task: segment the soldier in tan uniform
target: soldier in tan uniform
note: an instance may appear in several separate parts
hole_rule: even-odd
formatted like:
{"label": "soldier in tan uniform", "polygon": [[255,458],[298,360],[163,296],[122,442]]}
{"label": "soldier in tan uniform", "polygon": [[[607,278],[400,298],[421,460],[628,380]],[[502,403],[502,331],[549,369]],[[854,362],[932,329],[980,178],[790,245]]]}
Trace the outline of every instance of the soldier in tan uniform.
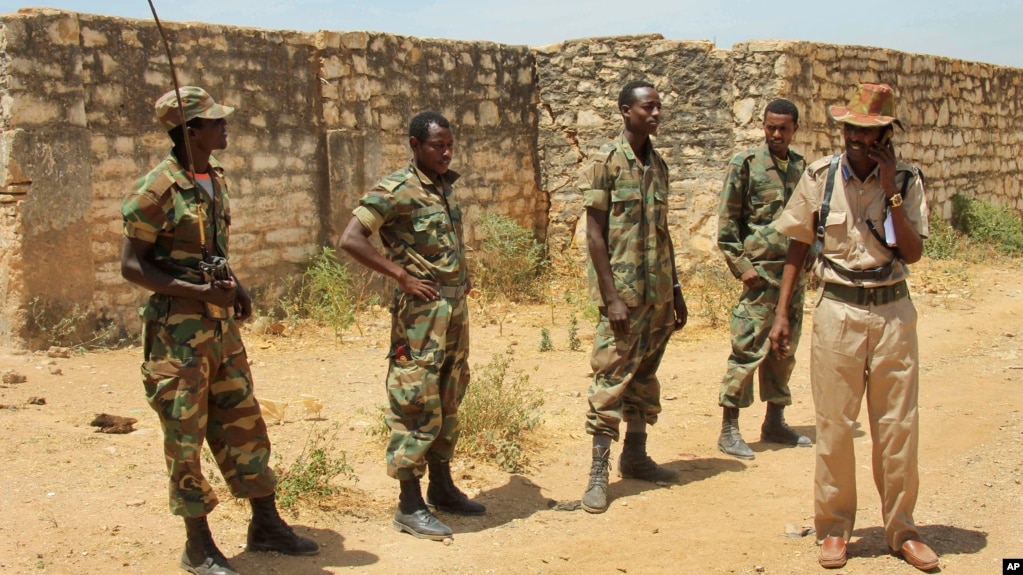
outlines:
{"label": "soldier in tan uniform", "polygon": [[[427,507],[462,515],[484,515],[485,506],[469,499],[454,485],[449,466],[460,431],[458,409],[470,382],[467,294],[470,286],[463,242],[461,213],[452,186],[460,175],[449,169],[455,141],[448,120],[434,111],[417,114],[409,124],[409,142],[414,158],[408,166],[384,178],[362,198],[341,238],[340,246],[358,262],[398,282],[392,304],[392,333],[386,384],[390,410],[386,418],[392,434],[386,451],[387,473],[400,483],[399,504],[391,526],[420,538],[443,540],[453,534]],[[425,502],[421,493],[420,479],[428,468],[430,481]],[[373,233],[379,234],[386,256],[367,241]]]}
{"label": "soldier in tan uniform", "polygon": [[[830,106],[828,115],[842,126],[846,151],[810,164],[776,226],[790,239],[778,307],[788,305],[811,243],[821,250],[813,269],[822,284],[814,316],[811,358],[811,383],[816,412],[815,529],[821,545],[819,564],[830,569],[846,564],[846,546],[853,532],[857,503],[855,455],[853,449],[854,427],[865,395],[873,449],[873,477],[881,499],[886,541],[891,550],[922,571],[937,567],[938,556],[922,541],[912,518],[918,492],[918,367],[917,314],[907,290],[908,266],[921,258],[923,240],[928,234],[928,210],[921,177],[915,167],[897,161],[890,139],[896,123],[894,93],[888,85],[863,84],[848,106]],[[779,313],[769,336],[778,357],[791,353],[790,320]]]}
{"label": "soldier in tan uniform", "polygon": [[629,82],[620,93],[618,103],[625,127],[619,138],[602,146],[581,170],[578,184],[585,197],[591,299],[600,309],[590,362],[594,375],[589,391],[586,430],[593,438],[591,471],[581,505],[587,512],[602,513],[607,507],[610,444],[619,437],[619,424],[624,418],[627,428],[618,470],[623,477],[658,482],[675,482],[678,473],[658,465],[646,454],[646,425],[656,423],[660,407],[660,387],[656,373],[671,333],[685,325],[688,313],[676,273],[673,248],[667,224],[668,169],[650,138],[658,131],[661,104],[658,93],[649,82]]}
{"label": "soldier in tan uniform", "polygon": [[[767,403],[767,413],[760,431],[762,441],[810,447],[810,439],[799,434],[785,422],[783,411],[792,401],[788,383],[796,361],[792,353],[780,359],[770,353],[769,331],[772,327],[789,239],[775,229],[774,224],[791,195],[806,166],[803,157],[789,147],[798,128],[799,110],[789,100],[777,99],[767,104],[764,114],[765,143],[735,155],[730,163],[721,194],[718,215],[718,245],[732,274],[743,284],[743,290],[731,316],[731,350],[727,371],[720,385],[719,404],[723,409],[722,425],[717,448],[724,453],[742,459],[755,459],[754,453],[742,438],[738,423],[740,409],[748,407],[753,403],[753,376],[758,374],[760,399]],[[802,323],[803,289],[799,284],[786,311],[790,317],[793,349],[797,346]]]}

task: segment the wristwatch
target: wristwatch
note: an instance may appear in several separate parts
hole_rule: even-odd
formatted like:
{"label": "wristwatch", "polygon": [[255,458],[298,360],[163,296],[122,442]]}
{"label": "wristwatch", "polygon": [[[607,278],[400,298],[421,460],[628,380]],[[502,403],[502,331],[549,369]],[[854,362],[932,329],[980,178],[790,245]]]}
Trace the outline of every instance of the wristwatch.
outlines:
{"label": "wristwatch", "polygon": [[895,194],[888,198],[887,201],[889,206],[894,208],[895,207],[900,207],[903,203],[903,198],[900,192]]}

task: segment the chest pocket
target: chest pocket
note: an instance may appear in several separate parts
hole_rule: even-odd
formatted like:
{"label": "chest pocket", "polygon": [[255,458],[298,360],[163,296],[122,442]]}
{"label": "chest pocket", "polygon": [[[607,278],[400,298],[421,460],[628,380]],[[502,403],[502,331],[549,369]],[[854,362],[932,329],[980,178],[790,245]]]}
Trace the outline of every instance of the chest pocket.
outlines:
{"label": "chest pocket", "polygon": [[632,220],[639,217],[639,212],[642,208],[642,204],[643,196],[639,180],[621,179],[616,182],[614,187],[611,191],[610,197],[611,203],[611,214],[616,218]]}
{"label": "chest pocket", "polygon": [[834,254],[841,256],[847,255],[849,242],[847,226],[847,213],[843,211],[831,211],[828,215],[825,225],[825,229],[824,244],[822,250],[824,255]]}
{"label": "chest pocket", "polygon": [[443,205],[434,205],[414,210],[411,215],[414,234],[415,250],[425,256],[439,255],[452,246],[451,238],[452,226]]}
{"label": "chest pocket", "polygon": [[768,205],[772,203],[783,199],[783,190],[780,184],[773,178],[769,176],[752,180],[750,200],[754,207]]}

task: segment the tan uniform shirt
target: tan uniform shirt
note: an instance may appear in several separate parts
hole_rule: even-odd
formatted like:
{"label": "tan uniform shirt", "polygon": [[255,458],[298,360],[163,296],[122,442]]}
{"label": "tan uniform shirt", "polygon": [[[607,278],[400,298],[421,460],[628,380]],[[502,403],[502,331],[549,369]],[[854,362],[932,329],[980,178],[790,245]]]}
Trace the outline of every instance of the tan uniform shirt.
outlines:
{"label": "tan uniform shirt", "polygon": [[[879,280],[850,280],[840,275],[823,260],[829,260],[850,270],[863,270],[883,266],[894,258],[893,252],[875,238],[866,223],[869,219],[883,237],[887,202],[879,178],[878,167],[863,181],[858,180],[843,154],[835,179],[824,235],[823,257],[814,264],[814,273],[825,282],[870,287],[895,284],[909,276],[909,268],[899,259],[895,258],[889,277]],[[814,216],[822,205],[831,157],[825,157],[811,164],[801,178],[790,200],[776,224],[777,230],[794,240],[812,245],[815,241]],[[914,229],[925,239],[929,233],[927,204],[922,182],[914,173],[911,166],[900,162],[897,166],[896,185],[901,191],[904,178],[913,178],[904,195],[904,209]]]}

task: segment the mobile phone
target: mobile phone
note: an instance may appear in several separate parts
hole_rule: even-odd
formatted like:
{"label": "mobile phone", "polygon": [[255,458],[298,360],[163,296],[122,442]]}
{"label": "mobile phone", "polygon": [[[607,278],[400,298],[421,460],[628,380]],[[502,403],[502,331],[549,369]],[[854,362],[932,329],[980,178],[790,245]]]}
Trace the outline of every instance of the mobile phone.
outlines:
{"label": "mobile phone", "polygon": [[891,141],[893,136],[894,130],[888,129],[882,137],[879,143],[880,146],[884,146],[889,145]]}

